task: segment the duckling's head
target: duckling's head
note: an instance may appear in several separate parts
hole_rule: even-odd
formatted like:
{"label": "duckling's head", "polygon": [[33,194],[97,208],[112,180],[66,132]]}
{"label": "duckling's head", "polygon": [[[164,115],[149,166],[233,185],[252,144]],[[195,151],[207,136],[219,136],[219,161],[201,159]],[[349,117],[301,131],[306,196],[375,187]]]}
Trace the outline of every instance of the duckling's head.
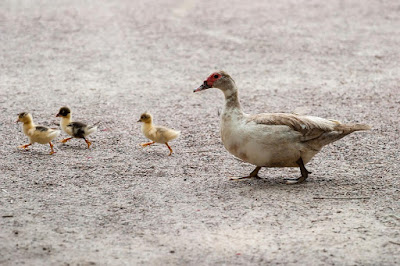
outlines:
{"label": "duckling's head", "polygon": [[136,122],[151,123],[152,123],[152,115],[150,113],[144,112],[146,113],[142,113],[139,120]]}
{"label": "duckling's head", "polygon": [[235,90],[234,81],[230,76],[230,75],[223,71],[217,71],[219,72],[215,72],[208,77],[199,88],[195,89],[194,92],[196,92],[204,90],[211,88],[217,88],[223,91],[223,92],[231,90]]}
{"label": "duckling's head", "polygon": [[32,122],[32,118],[31,114],[26,112],[21,112],[23,113],[18,114],[18,118],[16,122],[28,123]]}
{"label": "duckling's head", "polygon": [[61,107],[57,115],[55,116],[58,117],[64,117],[69,118],[71,116],[71,112],[69,108],[67,107]]}

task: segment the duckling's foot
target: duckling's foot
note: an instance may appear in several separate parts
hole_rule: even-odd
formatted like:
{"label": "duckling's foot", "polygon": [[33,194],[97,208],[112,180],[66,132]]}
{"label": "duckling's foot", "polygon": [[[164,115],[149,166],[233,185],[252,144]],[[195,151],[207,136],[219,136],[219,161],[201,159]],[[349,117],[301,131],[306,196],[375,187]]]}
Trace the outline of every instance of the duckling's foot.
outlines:
{"label": "duckling's foot", "polygon": [[170,152],[168,156],[172,156],[171,155],[173,152],[172,148],[167,144],[169,143],[165,143],[168,148]]}
{"label": "duckling's foot", "polygon": [[92,143],[87,139],[86,138],[84,139],[88,146],[88,150],[89,149]]}
{"label": "duckling's foot", "polygon": [[69,140],[73,138],[65,138],[65,139],[58,141],[61,143],[65,143]]}
{"label": "duckling's foot", "polygon": [[145,143],[139,144],[143,147],[144,147],[154,144],[155,142],[154,141],[152,142]]}
{"label": "duckling's foot", "polygon": [[32,146],[31,142],[30,144],[22,145],[18,146],[18,148],[20,148],[27,149],[31,144]]}
{"label": "duckling's foot", "polygon": [[298,184],[304,182],[307,178],[309,173],[310,174],[312,173],[310,172],[305,168],[302,158],[295,162],[299,165],[301,172],[301,174],[302,176],[298,178],[285,178],[286,184]]}
{"label": "duckling's foot", "polygon": [[255,178],[260,179],[260,176],[259,178],[258,173],[261,168],[262,167],[256,167],[250,174],[250,175],[242,177],[230,177],[229,181],[230,180],[241,180],[249,178]]}
{"label": "duckling's foot", "polygon": [[50,141],[49,143],[51,150],[50,155],[54,154],[55,152],[53,146],[53,145]]}

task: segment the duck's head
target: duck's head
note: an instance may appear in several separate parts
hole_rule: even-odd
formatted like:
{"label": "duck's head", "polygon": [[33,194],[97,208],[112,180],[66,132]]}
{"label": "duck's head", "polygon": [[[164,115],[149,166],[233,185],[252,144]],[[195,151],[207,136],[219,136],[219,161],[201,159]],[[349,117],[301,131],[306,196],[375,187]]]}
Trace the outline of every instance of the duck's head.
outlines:
{"label": "duck's head", "polygon": [[136,122],[151,123],[152,121],[152,115],[150,113],[146,112],[144,113],[142,113],[139,120]]}
{"label": "duck's head", "polygon": [[223,71],[219,71],[211,74],[203,83],[200,87],[194,90],[194,92],[196,92],[204,90],[211,88],[217,88],[223,91],[223,92],[234,89],[234,82],[230,75]]}
{"label": "duck's head", "polygon": [[64,106],[65,107],[61,107],[57,115],[55,116],[58,117],[62,117],[69,118],[71,116],[71,112],[69,108]]}
{"label": "duck's head", "polygon": [[17,118],[16,122],[28,123],[32,122],[32,118],[31,114],[26,112],[21,112],[23,113],[18,114],[18,118]]}

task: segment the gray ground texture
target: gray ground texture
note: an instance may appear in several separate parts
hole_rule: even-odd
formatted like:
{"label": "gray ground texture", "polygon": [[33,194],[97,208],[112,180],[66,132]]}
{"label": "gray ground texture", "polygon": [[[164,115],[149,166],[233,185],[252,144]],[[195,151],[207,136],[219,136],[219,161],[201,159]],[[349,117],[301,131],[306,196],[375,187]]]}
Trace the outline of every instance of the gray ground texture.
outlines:
{"label": "gray ground texture", "polygon": [[[394,265],[400,261],[399,151],[400,1],[261,1],[122,1],[17,1],[0,1],[0,124],[1,148],[0,169],[0,265],[132,265],[136,264],[169,265]],[[236,159],[225,150],[219,137],[219,114],[223,105],[223,95],[216,89],[194,94],[193,90],[212,72],[220,68],[230,73],[239,87],[242,106],[247,113],[276,112],[291,112],[299,108],[306,109],[308,114],[350,122],[362,122],[372,125],[372,131],[355,133],[323,149],[306,167],[313,172],[305,184],[287,186],[282,178],[299,176],[298,168],[262,169],[260,180],[228,181],[228,177],[248,174],[254,167]],[[26,152],[16,148],[28,141],[15,122],[17,112],[30,111],[38,124],[57,127],[59,120],[54,116],[62,105],[70,106],[76,119],[90,123],[101,122],[98,132],[92,136],[93,146],[89,151],[82,140],[73,140],[65,144],[55,143],[56,154],[49,156],[49,146],[36,144]],[[157,145],[143,149],[138,144],[145,141],[136,122],[143,110],[153,113],[156,122],[182,131],[182,136],[171,144],[175,152],[170,158],[166,146]]]}

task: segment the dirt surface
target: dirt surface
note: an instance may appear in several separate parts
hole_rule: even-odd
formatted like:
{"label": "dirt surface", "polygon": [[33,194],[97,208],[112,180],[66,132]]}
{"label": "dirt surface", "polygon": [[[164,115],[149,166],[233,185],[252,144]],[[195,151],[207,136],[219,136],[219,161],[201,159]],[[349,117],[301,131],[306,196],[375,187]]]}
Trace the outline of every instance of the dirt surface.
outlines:
{"label": "dirt surface", "polygon": [[[187,265],[393,265],[400,262],[399,150],[400,72],[400,1],[224,1],[17,1],[0,1],[0,154],[0,265],[132,265],[137,264],[160,265],[170,264]],[[226,70],[236,81],[244,110],[249,113],[270,112],[290,112],[300,107],[309,114],[349,122],[362,122],[372,125],[372,131],[355,133],[325,148],[306,167],[313,172],[305,184],[289,186],[283,183],[283,177],[298,177],[299,169],[261,169],[262,180],[229,181],[227,177],[248,174],[254,167],[236,159],[225,150],[219,137],[219,112],[222,108],[223,95],[215,89],[193,95],[193,89],[198,87],[209,74],[218,69]],[[90,137],[92,148],[88,151],[84,142],[76,139],[64,144],[56,143],[56,155],[49,156],[49,146],[36,144],[27,151],[17,150],[17,146],[28,142],[19,125],[15,124],[16,113],[30,111],[36,123],[54,127],[60,121],[54,116],[63,104],[70,107],[76,120],[90,123],[101,122],[98,132]],[[174,153],[170,158],[166,146],[157,145],[143,149],[137,145],[145,140],[136,121],[142,111],[152,112],[156,123],[182,130],[182,137],[171,143]]]}

